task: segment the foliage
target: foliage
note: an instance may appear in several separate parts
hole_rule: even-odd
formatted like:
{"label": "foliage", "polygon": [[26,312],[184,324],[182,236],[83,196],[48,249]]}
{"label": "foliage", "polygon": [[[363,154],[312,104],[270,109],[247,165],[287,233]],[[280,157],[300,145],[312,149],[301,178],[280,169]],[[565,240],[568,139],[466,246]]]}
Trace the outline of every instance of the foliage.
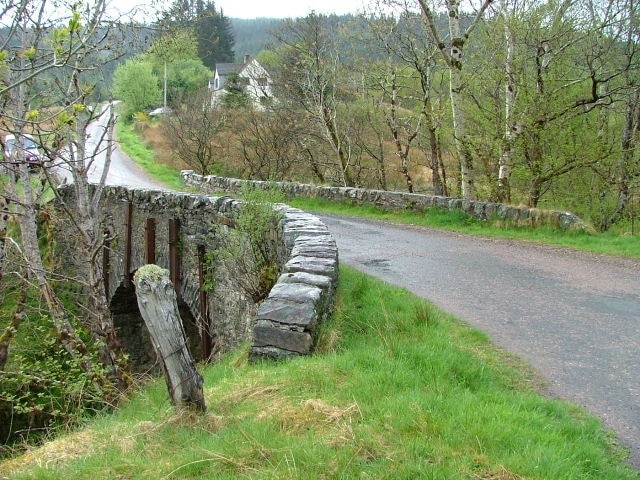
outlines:
{"label": "foliage", "polygon": [[205,67],[199,59],[186,59],[173,62],[168,66],[167,84],[168,92],[168,100],[172,100],[176,104],[185,103],[185,100],[194,95],[205,87],[211,75],[211,71]]}
{"label": "foliage", "polygon": [[280,256],[278,226],[282,216],[273,203],[283,200],[283,196],[277,189],[245,188],[240,195],[243,201],[239,212],[235,220],[234,228],[225,230],[220,236],[222,243],[218,250],[218,258],[224,265],[228,273],[256,303],[264,299],[276,281],[280,270],[279,260]]}
{"label": "foliage", "polygon": [[[109,399],[113,400],[115,391],[99,380],[106,375],[103,371],[87,372],[82,369],[76,359],[72,357],[50,333],[52,326],[50,320],[36,316],[20,327],[20,348],[11,356],[11,360],[4,371],[0,371],[2,388],[0,392],[0,432],[8,453],[13,448],[36,443],[41,439],[80,424],[91,412],[104,411],[111,407]],[[99,365],[98,358],[88,358],[95,366]],[[0,446],[0,457],[3,450]],[[25,337],[29,337],[30,341],[26,341]]]}
{"label": "foliage", "polygon": [[153,70],[157,77],[162,79],[163,85],[166,79],[166,96],[167,103],[178,106],[192,95],[203,88],[212,74],[199,57],[197,41],[191,28],[187,28],[156,37],[146,53],[139,57],[153,64]]}
{"label": "foliage", "polygon": [[33,457],[18,458],[0,465],[0,472],[15,478],[82,479],[131,477],[164,478],[339,478],[530,479],[551,480],[574,478],[620,480],[637,478],[637,472],[622,464],[621,453],[599,422],[575,406],[536,394],[537,379],[520,361],[491,345],[485,336],[410,294],[343,267],[340,272],[339,303],[332,324],[326,325],[321,342],[324,353],[281,363],[246,364],[246,348],[205,369],[205,396],[210,409],[205,416],[171,410],[162,384],[158,381],[131,400],[125,408],[42,449]]}
{"label": "foliage", "polygon": [[251,105],[252,99],[245,90],[245,86],[242,78],[237,74],[230,74],[226,82],[224,89],[227,93],[223,96],[223,103],[225,108],[228,109],[245,108]]}
{"label": "foliage", "polygon": [[152,64],[138,57],[129,60],[117,68],[114,75],[114,92],[117,98],[123,100],[125,107],[125,117],[130,118],[136,112],[148,110],[160,104],[162,99],[162,91],[160,87],[158,76],[154,73]]}
{"label": "foliage", "polygon": [[234,57],[234,39],[230,21],[222,12],[217,10],[214,1],[210,0],[203,1],[189,0],[185,1],[175,0],[169,9],[165,11],[158,23],[158,27],[170,37],[177,31],[191,30],[196,40],[198,56],[206,67],[213,70],[216,63],[232,62]]}

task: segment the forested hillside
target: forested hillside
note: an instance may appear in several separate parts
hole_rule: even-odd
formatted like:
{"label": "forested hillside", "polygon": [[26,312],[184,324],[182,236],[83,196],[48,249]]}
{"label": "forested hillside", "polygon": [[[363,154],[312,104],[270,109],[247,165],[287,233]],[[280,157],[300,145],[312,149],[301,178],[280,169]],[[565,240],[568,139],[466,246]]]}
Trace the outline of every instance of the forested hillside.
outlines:
{"label": "forested hillside", "polygon": [[269,48],[273,41],[271,34],[274,31],[282,24],[283,20],[267,18],[249,19],[230,18],[232,31],[235,39],[235,47],[236,59],[239,60],[246,54],[253,56],[264,50]]}

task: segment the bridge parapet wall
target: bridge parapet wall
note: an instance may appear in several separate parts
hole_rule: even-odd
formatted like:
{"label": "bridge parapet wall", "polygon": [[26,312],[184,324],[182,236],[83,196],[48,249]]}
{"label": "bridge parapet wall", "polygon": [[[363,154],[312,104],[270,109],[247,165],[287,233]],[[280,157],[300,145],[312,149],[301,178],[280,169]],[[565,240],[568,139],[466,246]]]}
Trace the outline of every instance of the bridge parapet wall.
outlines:
{"label": "bridge parapet wall", "polygon": [[[106,239],[101,260],[107,297],[111,300],[119,287],[131,288],[131,276],[142,264],[153,263],[169,270],[179,299],[187,305],[196,320],[204,352],[213,345],[215,353],[226,351],[247,340],[252,340],[251,358],[267,357],[280,358],[311,353],[315,344],[317,326],[332,313],[338,270],[337,247],[327,228],[317,217],[285,205],[275,206],[283,216],[276,234],[281,245],[277,260],[282,274],[262,305],[256,305],[242,288],[224,268],[215,268],[215,279],[207,278],[208,255],[220,246],[221,238],[233,225],[244,203],[226,196],[213,196],[117,187],[107,187],[102,198],[103,225]],[[62,189],[62,198],[69,202],[71,190]]]}
{"label": "bridge parapet wall", "polygon": [[190,170],[186,170],[181,173],[185,183],[205,193],[213,194],[222,192],[235,193],[248,185],[264,188],[276,188],[281,191],[289,198],[303,197],[308,198],[318,198],[341,202],[349,202],[360,205],[374,205],[386,210],[409,210],[421,211],[431,207],[436,207],[449,210],[460,210],[476,218],[485,220],[498,219],[507,224],[538,226],[551,226],[555,228],[584,228],[584,222],[577,216],[569,212],[533,208],[488,202],[464,200],[450,197],[344,187],[319,186],[286,182],[272,182],[245,180],[221,177],[212,175],[202,176]]}

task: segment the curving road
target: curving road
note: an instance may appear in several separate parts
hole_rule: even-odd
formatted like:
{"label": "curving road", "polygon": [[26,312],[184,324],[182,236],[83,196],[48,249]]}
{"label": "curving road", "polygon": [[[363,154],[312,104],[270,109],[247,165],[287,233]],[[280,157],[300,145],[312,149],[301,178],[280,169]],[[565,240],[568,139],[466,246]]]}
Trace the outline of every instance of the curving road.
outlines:
{"label": "curving road", "polygon": [[614,430],[631,451],[631,464],[640,469],[640,260],[601,256],[557,248],[504,240],[481,238],[423,228],[397,225],[336,215],[317,214],[327,225],[337,240],[341,262],[398,286],[404,287],[487,333],[496,344],[524,358],[548,380],[548,394],[570,400],[602,418],[607,427]]}

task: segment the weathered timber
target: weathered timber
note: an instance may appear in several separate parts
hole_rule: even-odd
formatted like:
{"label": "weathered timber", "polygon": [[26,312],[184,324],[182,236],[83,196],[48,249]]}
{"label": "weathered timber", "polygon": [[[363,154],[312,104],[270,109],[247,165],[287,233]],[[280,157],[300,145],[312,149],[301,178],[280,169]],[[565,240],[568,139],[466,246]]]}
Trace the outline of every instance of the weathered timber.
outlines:
{"label": "weathered timber", "polygon": [[163,370],[172,402],[177,406],[186,406],[203,411],[206,409],[203,391],[203,379],[196,369],[195,364],[188,349],[185,332],[178,312],[177,297],[169,276],[169,271],[155,265],[146,265],[138,269],[134,277],[134,281],[139,309],[148,329],[157,355]]}

